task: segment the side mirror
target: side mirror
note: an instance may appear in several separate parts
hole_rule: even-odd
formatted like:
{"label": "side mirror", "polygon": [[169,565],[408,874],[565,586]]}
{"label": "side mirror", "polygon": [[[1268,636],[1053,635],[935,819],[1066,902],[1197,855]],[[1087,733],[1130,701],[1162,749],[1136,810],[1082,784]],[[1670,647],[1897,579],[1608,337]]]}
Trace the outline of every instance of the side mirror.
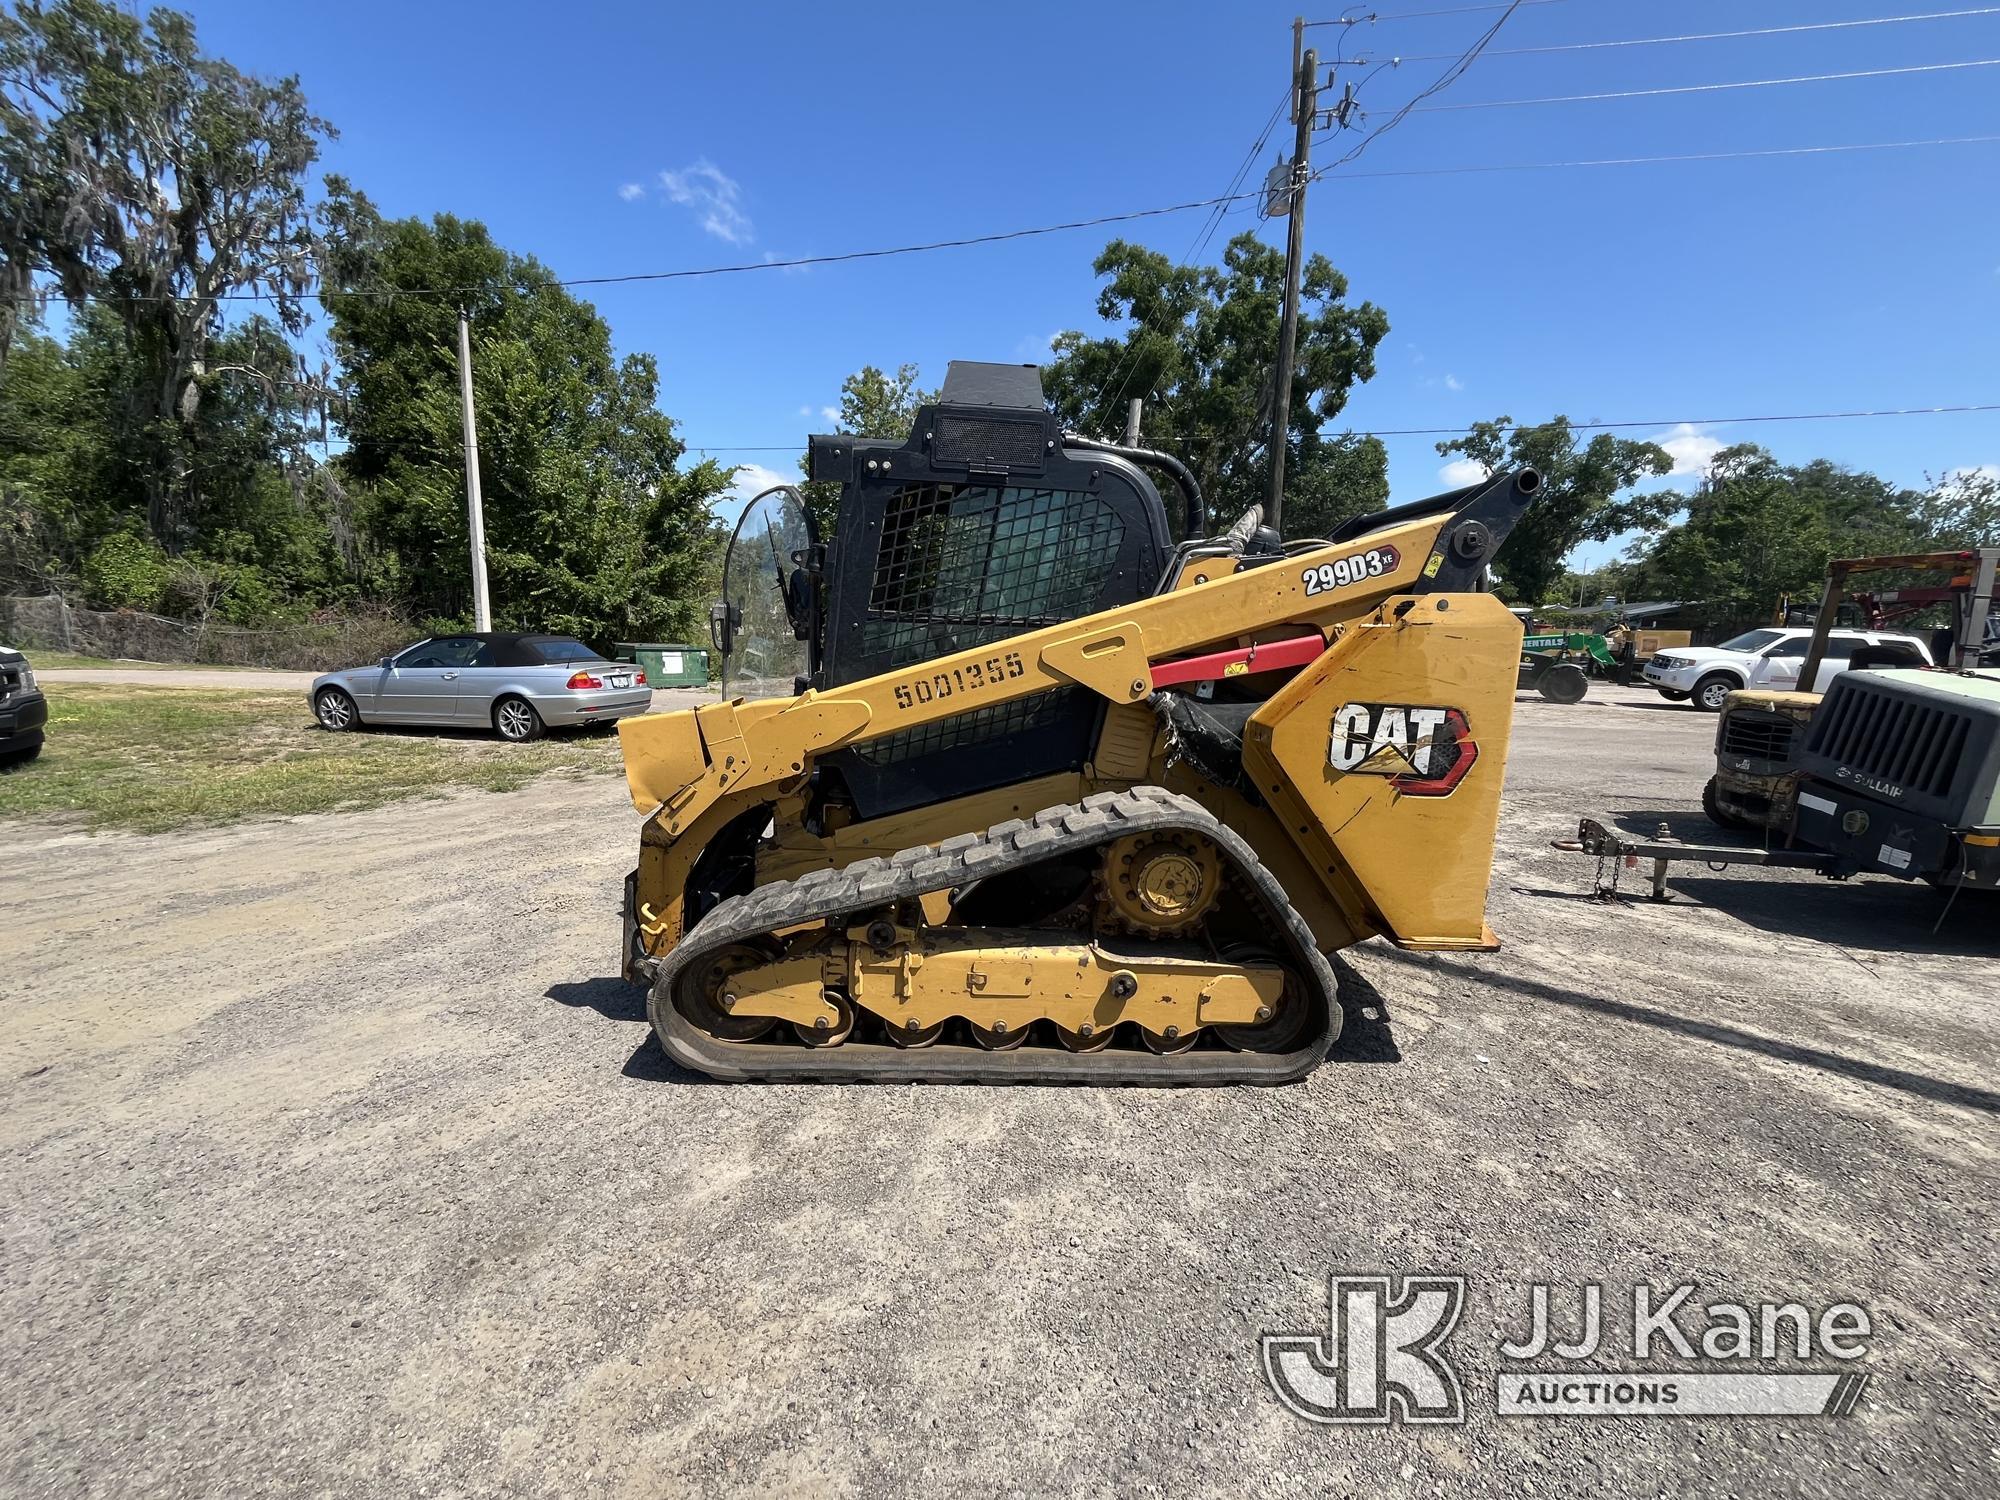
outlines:
{"label": "side mirror", "polygon": [[391,667],[393,662],[393,657],[389,655],[384,655],[379,660],[378,665],[385,669]]}

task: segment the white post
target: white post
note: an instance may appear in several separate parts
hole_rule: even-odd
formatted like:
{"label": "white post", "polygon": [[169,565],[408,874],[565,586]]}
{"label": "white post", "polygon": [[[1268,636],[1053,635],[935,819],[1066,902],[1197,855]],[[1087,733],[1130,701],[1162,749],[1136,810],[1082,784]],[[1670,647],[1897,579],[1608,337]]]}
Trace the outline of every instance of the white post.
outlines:
{"label": "white post", "polygon": [[1135,449],[1138,445],[1143,404],[1142,398],[1136,397],[1130,399],[1125,435],[1125,446]]}
{"label": "white post", "polygon": [[480,485],[475,416],[474,412],[468,316],[462,307],[459,311],[458,335],[469,532],[476,632],[489,632],[492,628],[484,543],[483,509]]}

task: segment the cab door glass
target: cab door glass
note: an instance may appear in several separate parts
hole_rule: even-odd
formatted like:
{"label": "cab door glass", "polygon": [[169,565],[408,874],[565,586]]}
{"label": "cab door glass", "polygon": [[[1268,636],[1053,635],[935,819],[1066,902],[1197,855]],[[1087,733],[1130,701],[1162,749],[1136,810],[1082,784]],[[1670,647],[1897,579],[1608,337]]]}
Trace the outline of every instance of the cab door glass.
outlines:
{"label": "cab door glass", "polygon": [[722,653],[723,696],[790,697],[809,668],[808,644],[798,636],[788,605],[799,557],[812,545],[812,524],[797,490],[780,485],[753,498],[729,543],[724,563],[722,610],[727,610],[726,625],[717,625],[715,644]]}

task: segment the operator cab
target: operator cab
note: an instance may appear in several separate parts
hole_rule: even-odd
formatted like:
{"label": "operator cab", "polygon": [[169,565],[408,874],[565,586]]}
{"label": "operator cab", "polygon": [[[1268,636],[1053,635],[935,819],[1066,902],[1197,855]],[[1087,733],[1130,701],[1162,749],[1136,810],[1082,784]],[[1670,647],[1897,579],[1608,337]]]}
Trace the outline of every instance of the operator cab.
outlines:
{"label": "operator cab", "polygon": [[[1037,367],[953,361],[937,401],[921,408],[903,441],[836,434],[809,438],[809,477],[841,486],[834,536],[820,539],[800,493],[785,485],[756,497],[732,539],[725,562],[724,596],[711,621],[728,695],[789,696],[808,687],[827,690],[1151,596],[1175,548],[1160,494],[1142,468],[1119,453],[1067,440],[1046,404]],[[1081,770],[1094,742],[1103,702],[1085,688],[1065,687],[922,726],[821,758],[822,774],[838,782],[863,820],[1038,776]],[[942,675],[927,688],[942,698],[956,690]],[[1199,526],[1198,500],[1190,493],[1190,527]]]}

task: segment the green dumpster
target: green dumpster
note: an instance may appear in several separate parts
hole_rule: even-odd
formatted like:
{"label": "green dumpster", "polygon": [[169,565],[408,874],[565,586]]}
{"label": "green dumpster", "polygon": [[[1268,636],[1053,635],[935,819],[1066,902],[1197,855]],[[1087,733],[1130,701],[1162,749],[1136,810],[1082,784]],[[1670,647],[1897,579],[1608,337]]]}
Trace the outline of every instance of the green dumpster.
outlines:
{"label": "green dumpster", "polygon": [[645,643],[617,642],[616,649],[622,657],[632,660],[645,672],[649,685],[656,688],[679,687],[706,687],[709,682],[709,647],[681,643]]}

